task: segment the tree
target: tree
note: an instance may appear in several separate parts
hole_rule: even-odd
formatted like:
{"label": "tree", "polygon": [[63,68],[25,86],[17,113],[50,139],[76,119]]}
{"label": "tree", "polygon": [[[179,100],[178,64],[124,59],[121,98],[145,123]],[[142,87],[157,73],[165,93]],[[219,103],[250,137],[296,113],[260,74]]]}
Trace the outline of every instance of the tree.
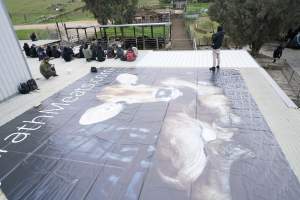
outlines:
{"label": "tree", "polygon": [[295,21],[294,17],[297,12],[298,5],[297,4],[297,0],[229,0],[216,0],[210,5],[209,12],[211,19],[216,21],[223,25],[226,32],[237,46],[241,47],[248,44],[250,46],[252,55],[256,56],[264,43],[274,40],[283,32],[287,30]]}
{"label": "tree", "polygon": [[138,0],[87,0],[83,0],[85,3],[85,8],[92,12],[95,17],[100,24],[107,24],[109,21],[115,24],[130,23],[133,21],[133,18],[135,14],[136,13]]}

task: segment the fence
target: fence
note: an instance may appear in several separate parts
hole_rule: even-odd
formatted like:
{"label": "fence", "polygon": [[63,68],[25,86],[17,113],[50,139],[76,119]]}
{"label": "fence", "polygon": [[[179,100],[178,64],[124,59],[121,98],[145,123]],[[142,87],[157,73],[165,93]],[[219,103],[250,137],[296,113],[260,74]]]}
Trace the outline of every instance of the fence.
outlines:
{"label": "fence", "polygon": [[282,72],[286,79],[288,80],[288,84],[291,88],[294,93],[295,93],[296,97],[295,99],[291,99],[299,106],[300,106],[300,78],[299,71],[296,71],[292,66],[288,65],[288,66],[282,68]]}

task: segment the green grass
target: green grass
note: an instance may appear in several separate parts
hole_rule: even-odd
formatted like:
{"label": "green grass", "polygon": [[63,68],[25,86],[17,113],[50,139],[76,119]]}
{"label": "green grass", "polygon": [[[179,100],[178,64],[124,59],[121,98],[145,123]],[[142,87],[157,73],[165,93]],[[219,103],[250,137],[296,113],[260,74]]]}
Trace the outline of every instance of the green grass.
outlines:
{"label": "green grass", "polygon": [[[84,5],[82,1],[80,0],[74,0],[74,2],[71,2],[71,0],[4,0],[5,3],[8,9],[10,15],[14,24],[27,24],[43,22],[41,21],[46,17],[64,13],[75,9],[83,6]],[[64,9],[61,11],[56,11],[55,8],[58,7]]]}
{"label": "green grass", "polygon": [[186,8],[186,14],[202,14],[204,9],[208,9],[209,3],[188,3],[188,4]]}
{"label": "green grass", "polygon": [[30,40],[30,38],[29,37],[32,32],[35,32],[37,35],[38,39],[51,39],[51,33],[47,30],[41,30],[29,29],[27,30],[17,30],[16,33],[19,40]]}
{"label": "green grass", "polygon": [[218,25],[218,23],[217,22],[211,21],[209,17],[201,17],[196,20],[187,21],[187,26],[192,33],[195,37],[198,44],[199,45],[210,45],[211,41],[211,37],[214,31],[215,33]]}
{"label": "green grass", "polygon": [[[164,37],[164,32],[163,27],[153,27],[153,37]],[[124,33],[124,37],[134,37],[134,30],[132,27],[128,27],[123,29]],[[115,37],[115,29],[113,28],[107,28],[106,31],[108,37]],[[144,30],[144,35],[148,37],[152,37],[151,32],[151,28],[149,27],[145,27]],[[136,37],[141,37],[142,35],[142,28],[140,27],[136,27]],[[120,27],[116,29],[117,37],[121,37],[122,36]],[[167,37],[169,32],[169,27],[166,27],[165,33]],[[98,31],[98,35],[100,36],[100,34]],[[102,34],[104,34],[103,32]]]}
{"label": "green grass", "polygon": [[[48,23],[55,22],[55,19],[47,19],[48,17],[69,12],[77,8],[84,6],[84,3],[80,0],[21,0],[4,0],[7,7],[12,20],[13,24],[17,25],[18,24],[27,24],[44,23]],[[68,21],[85,20],[90,20],[94,19],[93,15],[88,11],[84,11],[80,10],[73,13],[65,15],[58,17],[58,20]],[[156,7],[161,5],[159,0],[139,0],[138,7]],[[64,9],[60,11],[56,11],[55,9],[57,6]]]}

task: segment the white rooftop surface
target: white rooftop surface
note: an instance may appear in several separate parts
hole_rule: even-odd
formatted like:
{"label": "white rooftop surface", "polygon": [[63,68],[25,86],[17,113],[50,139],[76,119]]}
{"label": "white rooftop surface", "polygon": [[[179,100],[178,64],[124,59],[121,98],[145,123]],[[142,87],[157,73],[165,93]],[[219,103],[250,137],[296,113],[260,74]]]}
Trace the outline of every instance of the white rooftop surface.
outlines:
{"label": "white rooftop surface", "polygon": [[59,42],[61,40],[40,40],[36,41],[26,40],[19,40],[19,43],[22,48],[25,42],[26,43],[30,46],[33,44],[35,44],[37,46],[41,46],[45,45]]}
{"label": "white rooftop surface", "polygon": [[[140,51],[139,56],[135,62],[123,62],[119,60],[109,59],[101,63],[95,61],[88,63],[83,59],[75,59],[68,63],[61,59],[56,59],[49,61],[55,65],[59,76],[48,80],[44,79],[39,72],[39,61],[36,59],[28,58],[27,60],[33,75],[41,89],[26,95],[18,95],[0,104],[1,115],[0,120],[0,126],[21,114],[34,106],[38,105],[44,100],[85,75],[90,72],[90,66],[103,67],[180,67],[178,68],[191,67],[208,68],[212,66],[212,52],[208,50],[206,51]],[[300,177],[300,159],[297,158],[300,154],[300,112],[270,77],[255,61],[246,51],[240,50],[225,50],[221,52],[221,68],[234,68],[239,70],[245,81],[249,90],[252,95],[285,154],[291,166],[298,178]]]}

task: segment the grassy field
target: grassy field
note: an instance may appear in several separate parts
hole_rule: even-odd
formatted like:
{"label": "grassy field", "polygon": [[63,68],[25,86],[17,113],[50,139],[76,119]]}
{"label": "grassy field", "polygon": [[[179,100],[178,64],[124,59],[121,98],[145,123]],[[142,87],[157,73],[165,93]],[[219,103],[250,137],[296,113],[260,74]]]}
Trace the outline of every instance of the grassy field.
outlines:
{"label": "grassy field", "polygon": [[[44,19],[50,16],[52,16],[60,14],[74,10],[74,9],[82,7],[84,5],[81,1],[81,0],[67,0],[39,0],[41,1],[35,0],[4,0],[5,3],[8,9],[10,15],[14,24],[27,24],[43,22]],[[61,10],[57,10],[58,7]]]}
{"label": "grassy field", "polygon": [[[4,0],[7,7],[12,20],[13,24],[25,24],[46,23],[50,23],[56,21],[53,19],[48,19],[48,17],[70,12],[76,9],[84,6],[84,3],[80,0]],[[67,21],[88,20],[94,19],[93,15],[87,11],[79,10],[72,13],[58,17],[59,20]],[[160,5],[159,0],[139,0],[138,7],[150,7],[154,6],[156,7]],[[59,8],[60,10],[55,9]]]}
{"label": "grassy field", "polygon": [[[164,32],[163,27],[153,27],[153,36],[156,37],[164,37]],[[125,28],[123,29],[124,35],[124,37],[134,37],[134,32],[133,28],[129,27],[130,28]],[[105,30],[107,31],[106,32],[108,37],[115,37],[115,32],[114,28],[109,28]],[[144,30],[144,35],[148,37],[152,37],[151,32],[151,28],[149,27],[145,27]],[[141,37],[142,35],[142,28],[140,27],[136,27],[136,37]],[[117,36],[117,37],[121,37],[121,31],[118,27],[116,30]],[[167,27],[166,26],[165,32],[166,36],[167,36],[169,32],[169,28]],[[97,34],[100,35],[100,33]]]}
{"label": "grassy field", "polygon": [[209,3],[188,3],[187,7],[186,8],[186,13],[189,14],[195,14],[195,13],[199,14],[204,13],[202,12],[206,9],[208,9],[209,5]]}
{"label": "grassy field", "polygon": [[46,30],[41,30],[30,29],[26,30],[17,30],[16,32],[18,39],[23,40],[27,40],[31,39],[29,37],[32,32],[35,32],[37,35],[38,39],[49,39],[50,37],[50,35],[48,31]]}

